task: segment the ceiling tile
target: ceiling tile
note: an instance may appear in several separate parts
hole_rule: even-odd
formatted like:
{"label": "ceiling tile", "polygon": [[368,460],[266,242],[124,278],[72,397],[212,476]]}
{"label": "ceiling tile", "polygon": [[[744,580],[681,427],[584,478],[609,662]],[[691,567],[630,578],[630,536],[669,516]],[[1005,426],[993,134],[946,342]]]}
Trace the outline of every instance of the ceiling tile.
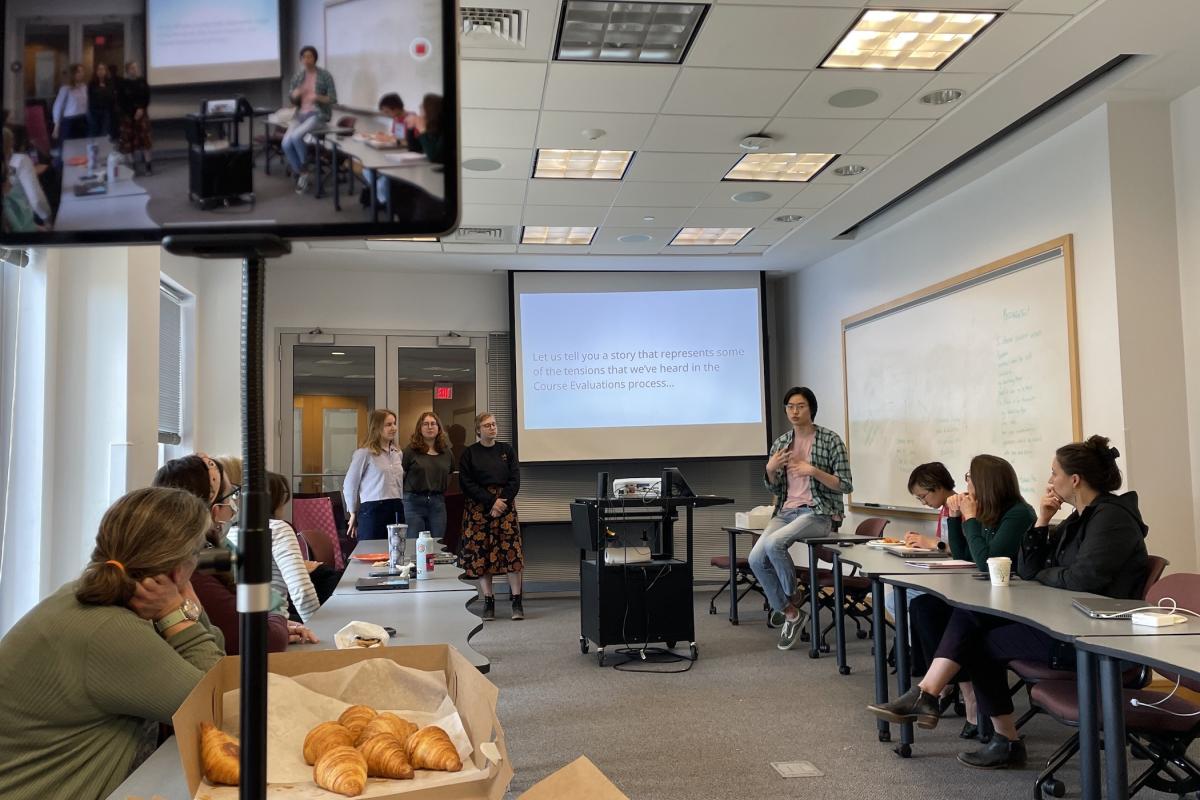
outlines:
{"label": "ceiling tile", "polygon": [[869,0],[866,5],[874,7],[899,8],[914,8],[968,10],[1004,10],[1009,8],[1016,0],[960,0],[904,0],[900,3],[895,0]]}
{"label": "ceiling tile", "polygon": [[1013,11],[1019,13],[1054,13],[1061,14],[1065,13],[1076,14],[1093,4],[1096,0],[1022,0],[1012,7]]}
{"label": "ceiling tile", "polygon": [[[635,228],[605,227],[598,231],[591,247],[591,252],[608,254],[657,253],[670,242],[678,231],[676,227]],[[618,238],[629,235],[639,236],[648,235],[652,237],[650,241],[623,243]]]}
{"label": "ceiling tile", "polygon": [[638,113],[657,113],[661,107],[680,68],[661,65],[633,65],[584,63],[578,64],[558,62],[551,65],[543,105],[546,110],[604,111]]}
{"label": "ceiling tile", "polygon": [[809,73],[797,70],[766,70],[720,69],[687,67],[683,69],[663,107],[663,114],[702,114],[708,116],[774,116]]}
{"label": "ceiling tile", "polygon": [[765,129],[775,140],[766,151],[771,152],[833,153],[838,154],[850,151],[874,128],[879,124],[879,120],[869,119],[805,119],[779,117]]}
{"label": "ceiling tile", "polygon": [[799,223],[787,225],[766,225],[756,228],[747,235],[739,245],[756,246],[767,246],[772,245],[781,240],[798,227]]}
{"label": "ceiling tile", "polygon": [[516,180],[464,179],[462,183],[463,187],[463,203],[473,204],[521,205],[524,201],[526,180]]}
{"label": "ceiling tile", "polygon": [[854,9],[804,7],[800,8],[718,5],[710,11],[688,57],[689,64],[695,66],[790,69],[813,69],[849,27],[857,15]]}
{"label": "ceiling tile", "polygon": [[624,181],[614,206],[674,207],[691,208],[700,204],[710,191],[711,186],[700,182],[636,182]]}
{"label": "ceiling tile", "polygon": [[1004,14],[986,29],[943,68],[943,73],[998,73],[1004,71],[1071,18],[1067,16],[1036,14]]}
{"label": "ceiling tile", "polygon": [[646,151],[681,152],[692,153],[718,153],[740,155],[738,144],[741,140],[763,130],[769,119],[762,118],[679,116],[659,115],[642,149]]}
{"label": "ceiling tile", "polygon": [[[994,76],[981,73],[942,73],[921,89],[893,114],[893,118],[910,119],[936,119],[961,106],[970,98],[973,93]],[[958,89],[964,92],[964,96],[957,101],[942,105],[932,105],[920,102],[920,97],[932,91],[951,88]]]}
{"label": "ceiling tile", "polygon": [[934,124],[931,120],[892,120],[884,121],[853,147],[856,152],[867,154],[890,155],[897,152]]}
{"label": "ceiling tile", "polygon": [[[609,212],[604,222],[604,226],[623,227],[682,227],[686,219],[691,214],[692,208],[639,207],[635,206],[614,206]],[[654,218],[650,221],[644,220],[648,216]]]}
{"label": "ceiling tile", "polygon": [[521,213],[522,207],[518,205],[504,206],[500,205],[470,204],[464,203],[462,208],[461,225],[470,226],[520,225]]}
{"label": "ceiling tile", "polygon": [[525,203],[532,205],[604,206],[610,206],[621,186],[621,181],[577,179],[541,179],[530,181]]}
{"label": "ceiling tile", "polygon": [[753,227],[767,222],[772,219],[775,214],[774,208],[724,208],[702,207],[695,210],[685,222],[685,226],[692,227]]}
{"label": "ceiling tile", "polygon": [[[529,11],[527,18],[528,23],[524,48],[514,47],[499,43],[494,47],[485,47],[488,38],[460,37],[460,55],[464,61],[477,58],[530,61],[548,61],[557,32],[557,15],[561,0],[522,0],[519,7]],[[467,7],[496,8],[495,0],[464,0],[461,5]]]}
{"label": "ceiling tile", "polygon": [[748,245],[745,239],[729,251],[735,254],[744,254],[748,255],[765,253],[769,248],[766,246]]}
{"label": "ceiling tile", "polygon": [[801,209],[811,210],[815,208],[819,209],[831,202],[843,193],[847,187],[843,185],[829,184],[825,185],[810,185],[805,187],[797,196],[781,213],[805,215]]}
{"label": "ceiling tile", "polygon": [[738,156],[734,154],[725,155],[678,153],[647,153],[643,152],[635,157],[626,177],[626,181],[693,181],[706,182],[720,180],[737,160]]}
{"label": "ceiling tile", "polygon": [[588,206],[584,207],[563,205],[526,205],[522,215],[522,224],[527,225],[540,225],[552,227],[574,227],[593,226],[598,227],[605,222],[605,218],[609,210],[608,206]]}
{"label": "ceiling tile", "polygon": [[[723,207],[744,208],[755,207],[778,208],[789,203],[805,185],[795,182],[733,181],[721,181],[713,190],[701,205],[708,207]],[[766,192],[772,196],[768,199],[754,204],[740,203],[731,199],[733,195],[748,191]]]}
{"label": "ceiling tile", "polygon": [[477,178],[484,179],[528,179],[532,173],[533,157],[533,150],[528,148],[520,149],[485,148],[463,147],[462,152],[463,163],[475,159],[495,160],[501,163],[500,168],[492,171],[477,171],[464,168],[463,175],[465,179]]}
{"label": "ceiling tile", "polygon": [[[801,85],[783,108],[779,115],[790,117],[851,118],[884,118],[889,116],[934,77],[928,73],[878,72],[855,70],[815,70]],[[841,92],[858,89],[871,90],[880,96],[869,104],[853,108],[839,108],[828,102],[831,97]]]}
{"label": "ceiling tile", "polygon": [[[541,114],[537,137],[537,145],[542,148],[639,150],[656,119],[654,114],[627,114],[617,113],[545,111]],[[590,140],[583,135],[583,130],[602,130],[606,132],[598,139]]]}
{"label": "ceiling tile", "polygon": [[535,136],[538,117],[538,111],[465,109],[461,110],[462,143],[466,147],[512,148],[527,148],[532,146]]}
{"label": "ceiling tile", "polygon": [[449,253],[476,254],[480,255],[489,254],[509,254],[516,253],[517,249],[517,245],[477,244],[468,244],[444,243],[442,246],[444,252]]}
{"label": "ceiling tile", "polygon": [[[809,187],[813,187],[831,184],[836,184],[848,186],[855,184],[870,176],[876,168],[890,157],[885,155],[849,154],[836,159],[819,175],[809,183]],[[841,165],[857,164],[867,167],[867,171],[856,176],[840,176],[833,171]]]}
{"label": "ceiling tile", "polygon": [[538,62],[494,61],[461,61],[461,104],[463,108],[528,109],[540,109],[547,64]]}

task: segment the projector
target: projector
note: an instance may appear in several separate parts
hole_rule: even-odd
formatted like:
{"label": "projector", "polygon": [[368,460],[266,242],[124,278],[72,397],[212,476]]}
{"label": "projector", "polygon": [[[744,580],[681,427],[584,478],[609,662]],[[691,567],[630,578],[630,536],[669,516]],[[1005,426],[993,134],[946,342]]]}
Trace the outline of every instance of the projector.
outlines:
{"label": "projector", "polygon": [[661,490],[661,478],[627,478],[613,480],[613,493],[615,497],[657,497]]}

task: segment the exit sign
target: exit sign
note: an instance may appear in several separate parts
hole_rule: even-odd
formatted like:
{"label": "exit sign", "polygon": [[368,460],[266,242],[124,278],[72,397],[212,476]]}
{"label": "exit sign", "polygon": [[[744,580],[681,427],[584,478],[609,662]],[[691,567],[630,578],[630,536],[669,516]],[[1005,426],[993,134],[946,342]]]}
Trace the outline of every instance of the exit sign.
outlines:
{"label": "exit sign", "polygon": [[434,400],[453,400],[453,384],[435,384],[434,391]]}

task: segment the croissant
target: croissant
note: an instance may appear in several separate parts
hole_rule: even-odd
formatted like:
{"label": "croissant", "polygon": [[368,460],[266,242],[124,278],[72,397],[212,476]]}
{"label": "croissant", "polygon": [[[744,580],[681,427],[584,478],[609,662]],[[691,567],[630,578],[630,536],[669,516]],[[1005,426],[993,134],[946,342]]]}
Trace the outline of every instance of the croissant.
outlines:
{"label": "croissant", "polygon": [[396,736],[402,743],[406,743],[411,735],[417,731],[418,727],[409,721],[390,712],[382,712],[368,722],[362,731],[357,741],[360,744],[379,734],[386,733]]}
{"label": "croissant", "polygon": [[428,726],[418,731],[408,738],[407,749],[413,768],[456,772],[462,769],[462,763],[454,744],[444,730],[436,726]]}
{"label": "croissant", "polygon": [[338,717],[338,722],[349,730],[355,738],[355,743],[361,743],[361,735],[363,730],[370,721],[377,716],[377,712],[369,706],[363,705],[351,705]]}
{"label": "croissant", "polygon": [[366,786],[368,773],[366,761],[361,753],[352,746],[337,746],[324,752],[317,760],[313,771],[314,781],[320,787],[336,793],[351,797],[360,794]]}
{"label": "croissant", "polygon": [[311,729],[305,738],[303,745],[303,756],[306,763],[313,766],[322,754],[335,747],[342,746],[353,746],[356,738],[348,729],[336,722],[323,722]]}
{"label": "croissant", "polygon": [[201,758],[204,775],[210,783],[236,786],[239,782],[239,745],[235,739],[214,727],[211,723],[205,722],[201,724]]}
{"label": "croissant", "polygon": [[379,734],[367,740],[357,747],[367,762],[368,776],[397,779],[413,779],[414,770],[408,758],[404,742],[391,734]]}

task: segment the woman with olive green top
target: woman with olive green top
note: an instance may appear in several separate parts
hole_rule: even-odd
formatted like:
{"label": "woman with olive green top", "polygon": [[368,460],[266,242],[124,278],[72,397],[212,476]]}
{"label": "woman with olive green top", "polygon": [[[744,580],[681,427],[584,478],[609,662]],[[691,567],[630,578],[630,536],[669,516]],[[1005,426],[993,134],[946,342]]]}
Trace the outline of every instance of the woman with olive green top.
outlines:
{"label": "woman with olive green top", "polygon": [[211,520],[206,503],[180,489],[151,488],[134,491],[118,500],[103,516],[91,559],[80,579],[59,589],[28,612],[0,642],[0,761],[0,796],[8,800],[43,800],[49,798],[96,800],[107,797],[156,746],[159,723],[167,723],[204,674],[224,656],[222,637],[202,613],[189,581]]}

